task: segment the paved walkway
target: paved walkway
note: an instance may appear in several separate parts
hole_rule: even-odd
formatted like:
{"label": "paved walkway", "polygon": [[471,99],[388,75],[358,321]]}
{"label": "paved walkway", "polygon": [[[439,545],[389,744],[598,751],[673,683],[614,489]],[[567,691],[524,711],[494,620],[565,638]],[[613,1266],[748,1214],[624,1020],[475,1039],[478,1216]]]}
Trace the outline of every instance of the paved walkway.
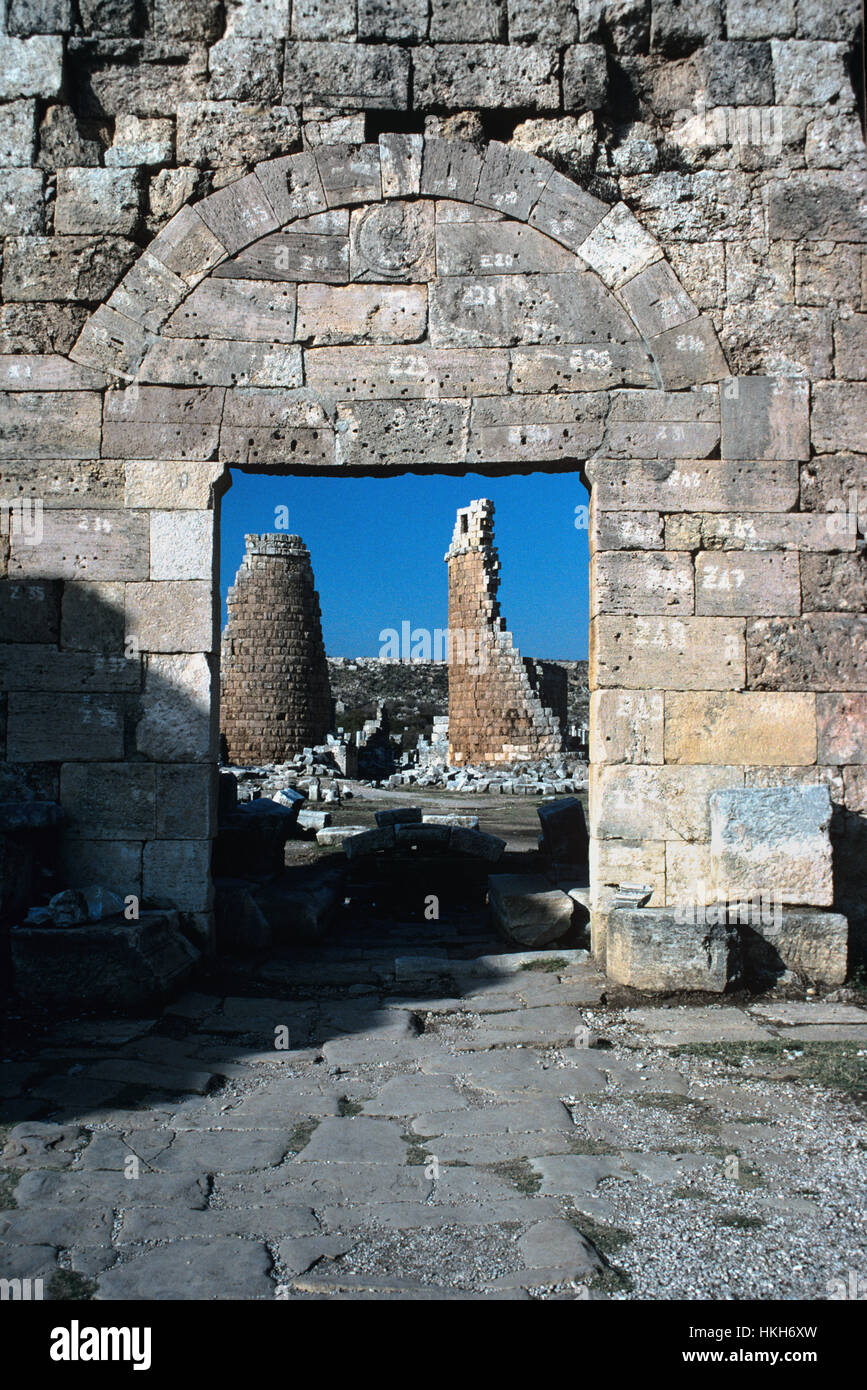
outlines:
{"label": "paved walkway", "polygon": [[99,1298],[828,1298],[838,1280],[867,1279],[863,1216],[865,1131],[863,1099],[850,1080],[867,1051],[867,1011],[846,1003],[759,1003],[746,1007],[613,1008],[604,981],[581,951],[496,958],[483,931],[470,923],[430,938],[435,924],[382,930],[374,950],[358,932],[307,954],[276,957],[234,978],[235,993],[189,993],[155,1019],[68,1022],[1,1067],[5,1145],[0,1176],[0,1277],[52,1278],[55,1294],[91,1293]]}

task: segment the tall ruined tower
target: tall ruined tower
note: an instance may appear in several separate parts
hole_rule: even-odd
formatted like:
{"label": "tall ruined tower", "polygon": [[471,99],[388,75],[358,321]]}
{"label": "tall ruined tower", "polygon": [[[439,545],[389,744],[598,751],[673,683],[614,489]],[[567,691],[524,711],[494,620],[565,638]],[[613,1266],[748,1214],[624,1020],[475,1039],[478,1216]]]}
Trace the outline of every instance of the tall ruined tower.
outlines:
{"label": "tall ruined tower", "polygon": [[299,536],[280,534],[246,535],[246,553],[227,598],[228,620],[221,639],[221,726],[231,764],[242,765],[285,762],[304,747],[322,742],[330,727],[331,709],[329,679],[321,626],[321,612],[308,550]]}
{"label": "tall ruined tower", "polygon": [[499,559],[493,543],[494,502],[482,498],[459,510],[450,548],[445,558],[448,566],[449,692],[449,756],[451,763],[504,762],[539,758],[562,751],[563,741],[559,719],[553,710],[543,704],[539,694],[539,677],[535,664],[522,658],[501,614],[497,593],[499,585]]}

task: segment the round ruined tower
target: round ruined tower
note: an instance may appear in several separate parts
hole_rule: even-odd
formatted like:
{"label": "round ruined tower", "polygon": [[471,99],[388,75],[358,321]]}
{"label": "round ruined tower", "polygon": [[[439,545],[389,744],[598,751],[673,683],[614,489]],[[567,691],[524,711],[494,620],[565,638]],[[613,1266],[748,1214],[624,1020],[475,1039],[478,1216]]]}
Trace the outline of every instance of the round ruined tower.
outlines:
{"label": "round ruined tower", "polygon": [[221,727],[229,762],[238,766],[290,761],[300,749],[322,742],[331,725],[331,703],[328,671],[322,632],[320,606],[308,549],[299,536],[282,534],[246,535],[246,552],[227,597],[228,620],[221,639]]}

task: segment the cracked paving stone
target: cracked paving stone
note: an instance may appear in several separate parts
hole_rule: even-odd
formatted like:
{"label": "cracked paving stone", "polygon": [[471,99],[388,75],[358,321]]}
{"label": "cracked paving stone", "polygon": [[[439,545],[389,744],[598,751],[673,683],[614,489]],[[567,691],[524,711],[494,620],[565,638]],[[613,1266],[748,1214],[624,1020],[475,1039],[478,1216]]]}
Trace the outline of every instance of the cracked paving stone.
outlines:
{"label": "cracked paving stone", "polygon": [[340,1164],[400,1164],[406,1162],[407,1150],[399,1126],[383,1119],[357,1117],[325,1118],[319,1125],[308,1143],[297,1156],[295,1163],[320,1162]]}
{"label": "cracked paving stone", "polygon": [[181,1241],[147,1252],[108,1270],[99,1278],[99,1298],[105,1300],[142,1299],[146,1300],[259,1299],[274,1298],[274,1285],[270,1277],[271,1258],[265,1245],[256,1241],[223,1237],[193,1241]]}
{"label": "cracked paving stone", "polygon": [[265,1131],[230,1129],[221,1131],[203,1131],[187,1130],[178,1134],[174,1142],[151,1160],[152,1167],[164,1173],[202,1172],[240,1173],[275,1167],[280,1164],[291,1148],[291,1135],[289,1131]]}
{"label": "cracked paving stone", "polygon": [[72,1208],[41,1206],[0,1211],[0,1243],[55,1246],[63,1248],[110,1245],[112,1234],[112,1212]]}
{"label": "cracked paving stone", "polygon": [[49,1279],[57,1267],[57,1248],[48,1245],[18,1244],[0,1242],[0,1279]]}
{"label": "cracked paving stone", "polygon": [[211,1208],[194,1212],[154,1206],[136,1206],[125,1210],[117,1240],[120,1245],[179,1239],[202,1239],[233,1236],[264,1237],[267,1231],[268,1238],[312,1235],[320,1232],[320,1225],[311,1207],[295,1204],[268,1203],[267,1207]]}
{"label": "cracked paving stone", "polygon": [[24,1173],[15,1191],[15,1197],[20,1207],[43,1202],[48,1205],[67,1204],[99,1207],[104,1206],[121,1207],[138,1202],[154,1204],[171,1203],[194,1210],[204,1208],[209,1200],[205,1175],[143,1174],[134,1179],[112,1172],[34,1172]]}

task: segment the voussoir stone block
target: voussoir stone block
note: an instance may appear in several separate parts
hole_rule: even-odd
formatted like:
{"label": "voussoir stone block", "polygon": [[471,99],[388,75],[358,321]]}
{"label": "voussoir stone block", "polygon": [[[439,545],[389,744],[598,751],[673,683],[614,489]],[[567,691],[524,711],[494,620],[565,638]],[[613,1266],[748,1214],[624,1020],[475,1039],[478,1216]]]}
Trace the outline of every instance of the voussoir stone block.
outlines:
{"label": "voussoir stone block", "polygon": [[655,239],[641,224],[622,202],[605,214],[577,249],[579,255],[600,277],[609,288],[618,289],[653,262],[662,258],[662,251]]}
{"label": "voussoir stone block", "polygon": [[712,874],[721,900],[736,901],[770,893],[778,903],[829,906],[833,901],[832,855],[829,830],[833,808],[827,786],[808,786],[753,788],[717,791],[710,796]]}
{"label": "voussoir stone block", "polygon": [[378,144],[369,144],[354,146],[337,144],[321,147],[315,151],[317,167],[328,208],[355,203],[378,201],[382,195],[380,153]]}

